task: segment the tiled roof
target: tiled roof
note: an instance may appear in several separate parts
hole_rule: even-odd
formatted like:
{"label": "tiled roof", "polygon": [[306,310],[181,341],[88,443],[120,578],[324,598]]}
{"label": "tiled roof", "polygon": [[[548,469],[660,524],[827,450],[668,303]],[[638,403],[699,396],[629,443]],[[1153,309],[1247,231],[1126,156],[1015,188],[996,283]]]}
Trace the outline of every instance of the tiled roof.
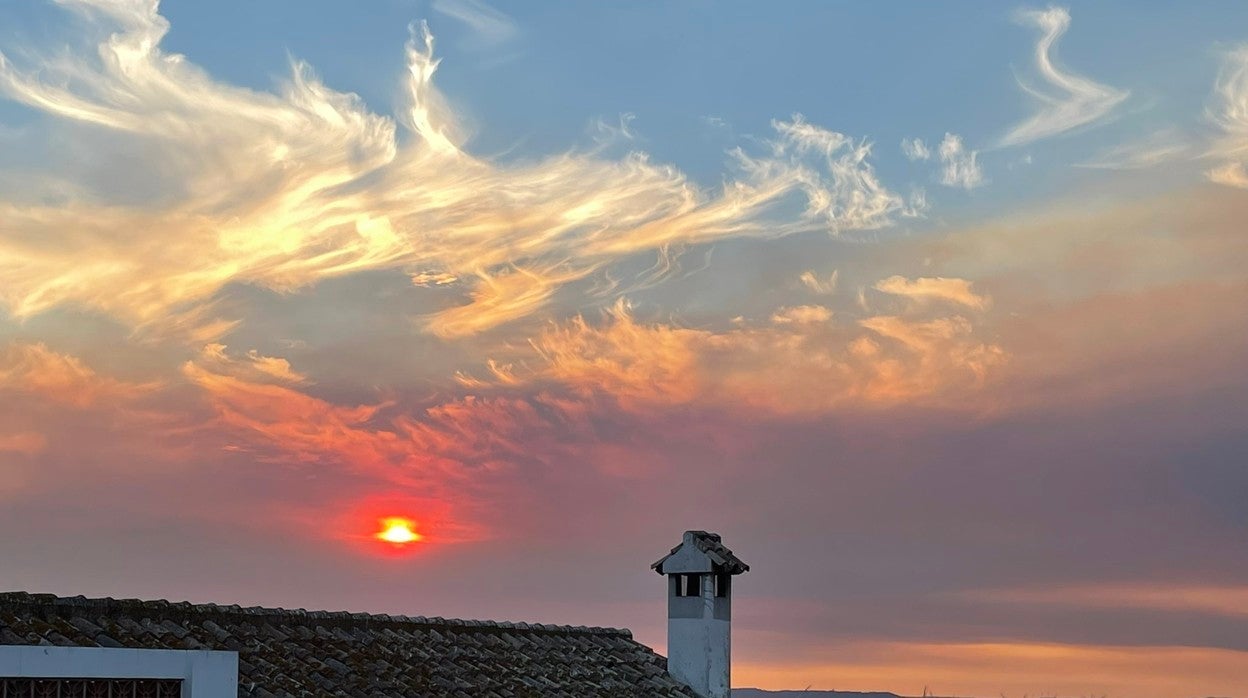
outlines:
{"label": "tiled roof", "polygon": [[[732,551],[723,544],[719,534],[699,530],[686,532],[685,537],[690,538],[698,549],[709,557],[718,572],[724,572],[735,575],[749,571],[749,565],[740,560]],[[684,545],[683,539],[681,544],[672,548],[670,554],[650,566],[662,575],[662,565],[671,555],[677,553]]]}
{"label": "tiled roof", "polygon": [[628,630],[432,618],[130,600],[72,598],[16,592],[0,594],[0,645],[38,645],[229,650],[239,652],[239,697],[300,696],[444,696],[483,698],[507,696],[628,697],[689,697],[695,694],[666,674],[666,660],[633,639]]}

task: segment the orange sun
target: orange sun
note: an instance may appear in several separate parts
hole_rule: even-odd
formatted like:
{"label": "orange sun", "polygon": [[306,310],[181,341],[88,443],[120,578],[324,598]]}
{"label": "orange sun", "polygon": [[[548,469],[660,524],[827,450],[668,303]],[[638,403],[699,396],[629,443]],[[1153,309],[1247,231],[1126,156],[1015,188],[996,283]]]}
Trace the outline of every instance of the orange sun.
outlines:
{"label": "orange sun", "polygon": [[381,528],[375,535],[377,539],[398,545],[422,541],[424,537],[414,530],[415,522],[409,519],[398,517],[390,517],[379,520]]}

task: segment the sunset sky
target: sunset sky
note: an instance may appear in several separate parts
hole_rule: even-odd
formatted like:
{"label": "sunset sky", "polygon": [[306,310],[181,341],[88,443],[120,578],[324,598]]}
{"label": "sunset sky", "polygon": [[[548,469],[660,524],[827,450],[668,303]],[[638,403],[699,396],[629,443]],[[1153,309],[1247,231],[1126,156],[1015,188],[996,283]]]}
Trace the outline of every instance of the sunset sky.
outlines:
{"label": "sunset sky", "polygon": [[1248,694],[1248,3],[1103,2],[1065,7],[968,2],[485,3],[480,0],[0,0],[0,589],[630,627],[641,642],[665,651],[665,585],[648,567],[691,529],[715,530],[752,569],[735,586],[733,680],[740,687],[890,690],[904,694],[1192,698]]}

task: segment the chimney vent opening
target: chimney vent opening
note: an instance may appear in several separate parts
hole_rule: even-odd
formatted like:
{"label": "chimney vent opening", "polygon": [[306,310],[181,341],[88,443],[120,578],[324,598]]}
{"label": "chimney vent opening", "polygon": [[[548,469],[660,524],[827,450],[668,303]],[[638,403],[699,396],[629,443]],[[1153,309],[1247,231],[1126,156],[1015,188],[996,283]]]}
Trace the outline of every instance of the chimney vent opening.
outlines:
{"label": "chimney vent opening", "polygon": [[696,597],[701,596],[701,589],[702,575],[698,574],[679,574],[675,575],[676,589],[676,596],[681,597]]}

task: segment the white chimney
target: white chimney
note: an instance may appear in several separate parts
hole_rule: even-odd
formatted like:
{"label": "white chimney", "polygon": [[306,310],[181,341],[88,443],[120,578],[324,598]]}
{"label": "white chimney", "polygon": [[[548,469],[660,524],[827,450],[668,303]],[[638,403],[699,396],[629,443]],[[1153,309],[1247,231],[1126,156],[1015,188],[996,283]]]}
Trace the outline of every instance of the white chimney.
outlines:
{"label": "white chimney", "polygon": [[749,567],[724,546],[719,535],[702,531],[686,531],[681,544],[651,567],[666,577],[668,589],[668,671],[673,678],[687,685],[702,698],[730,698],[730,638],[732,577],[747,571]]}

